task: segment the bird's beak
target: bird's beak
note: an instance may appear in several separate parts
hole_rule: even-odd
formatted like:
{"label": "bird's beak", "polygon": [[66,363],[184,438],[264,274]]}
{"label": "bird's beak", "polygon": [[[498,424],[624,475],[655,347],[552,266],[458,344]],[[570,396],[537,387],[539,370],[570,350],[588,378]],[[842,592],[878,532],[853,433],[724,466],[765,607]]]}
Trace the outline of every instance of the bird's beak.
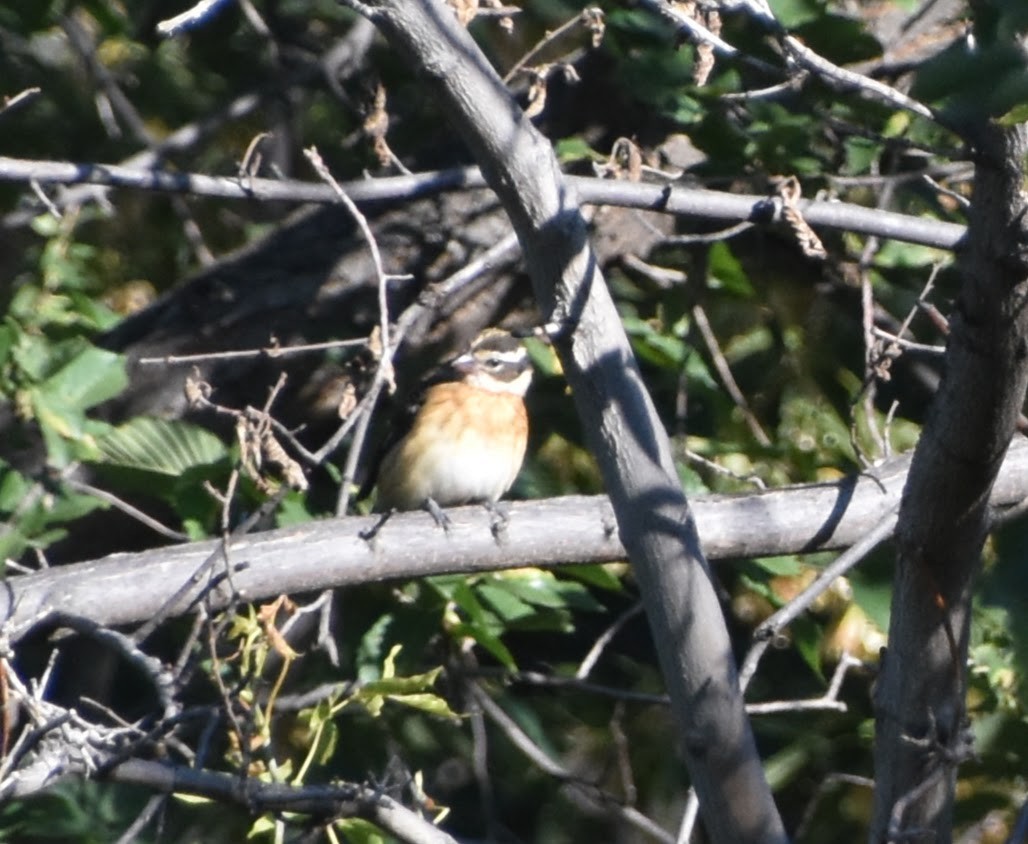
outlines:
{"label": "bird's beak", "polygon": [[465,354],[455,359],[451,365],[454,370],[463,374],[467,374],[473,371],[476,367],[476,361],[472,354]]}

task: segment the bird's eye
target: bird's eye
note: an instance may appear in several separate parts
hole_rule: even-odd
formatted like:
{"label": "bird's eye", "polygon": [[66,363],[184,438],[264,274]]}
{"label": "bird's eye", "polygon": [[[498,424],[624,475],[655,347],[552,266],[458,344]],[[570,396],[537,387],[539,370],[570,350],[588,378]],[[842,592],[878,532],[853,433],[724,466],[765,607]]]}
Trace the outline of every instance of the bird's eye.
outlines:
{"label": "bird's eye", "polygon": [[494,370],[499,369],[503,366],[503,362],[500,358],[496,357],[488,357],[485,361],[486,367]]}

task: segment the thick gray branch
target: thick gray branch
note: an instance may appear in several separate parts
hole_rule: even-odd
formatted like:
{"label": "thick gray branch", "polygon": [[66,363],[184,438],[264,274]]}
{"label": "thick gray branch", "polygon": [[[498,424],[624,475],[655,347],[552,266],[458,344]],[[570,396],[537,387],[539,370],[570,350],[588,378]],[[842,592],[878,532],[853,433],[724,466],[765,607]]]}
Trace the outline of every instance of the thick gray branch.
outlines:
{"label": "thick gray branch", "polygon": [[[0,156],[0,181],[62,185],[91,184],[139,190],[216,197],[224,199],[329,204],[337,202],[336,193],[324,183],[258,178],[219,177],[161,169],[143,169],[121,165],[23,160]],[[771,221],[780,210],[774,207],[768,197],[692,188],[676,185],[619,181],[586,177],[567,177],[582,202],[653,210],[706,219]],[[848,231],[947,249],[953,249],[964,235],[963,225],[880,210],[844,202],[803,200],[798,204],[807,222],[814,226]],[[448,191],[480,188],[486,184],[478,168],[459,168],[441,171],[344,182],[345,193],[358,204],[389,200],[409,200]]]}
{"label": "thick gray branch", "polygon": [[[453,526],[448,534],[437,528],[429,515],[420,513],[398,514],[387,520],[371,543],[360,538],[380,517],[352,517],[332,519],[245,536],[230,544],[227,556],[233,569],[232,584],[247,600],[264,600],[278,595],[453,572],[469,573],[515,567],[609,562],[624,559],[625,551],[613,530],[613,512],[607,498],[601,496],[560,498],[510,504],[508,525],[499,543],[490,530],[490,516],[481,506],[449,510]],[[704,547],[710,559],[742,559],[849,547],[874,528],[898,501],[909,469],[909,457],[899,457],[871,472],[830,483],[798,486],[746,495],[697,497],[691,502]],[[106,557],[6,579],[0,605],[7,633],[17,640],[37,621],[59,611],[106,625],[130,625],[152,619],[220,546],[219,542],[207,541]],[[992,491],[992,506],[1009,507],[1028,498],[1028,440],[1018,439],[1011,447]],[[188,612],[204,594],[214,608],[223,608],[231,594],[224,580],[225,564],[218,561],[211,574],[220,585],[211,590],[208,576],[194,583],[178,603],[173,614]]]}
{"label": "thick gray branch", "polygon": [[420,71],[443,112],[464,136],[488,183],[501,200],[519,238],[538,303],[562,329],[554,343],[568,379],[589,446],[596,456],[642,596],[679,728],[680,743],[712,842],[785,842],[784,829],[767,784],[746,714],[726,625],[674,463],[668,439],[647,392],[591,245],[575,191],[563,178],[551,144],[532,126],[468,33],[458,25],[452,9],[440,1],[378,0],[360,5],[373,9],[372,19],[391,43]]}

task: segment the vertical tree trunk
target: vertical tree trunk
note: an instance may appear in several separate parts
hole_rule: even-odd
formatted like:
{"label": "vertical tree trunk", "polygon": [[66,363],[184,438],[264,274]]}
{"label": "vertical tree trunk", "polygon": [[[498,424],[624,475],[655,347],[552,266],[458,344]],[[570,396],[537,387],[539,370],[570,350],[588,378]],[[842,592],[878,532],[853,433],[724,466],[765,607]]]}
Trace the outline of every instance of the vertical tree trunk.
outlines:
{"label": "vertical tree trunk", "polygon": [[588,441],[599,463],[625,545],[639,582],[680,733],[680,743],[700,801],[702,818],[712,841],[727,844],[774,844],[787,840],[764,774],[746,714],[727,630],[691,513],[674,466],[668,439],[647,392],[589,241],[587,228],[572,189],[564,180],[551,144],[533,127],[449,7],[439,0],[379,0],[351,4],[365,12],[422,73],[445,116],[460,130],[508,214],[519,237],[540,307],[563,326],[557,346]]}
{"label": "vertical tree trunk", "polygon": [[1023,167],[1026,145],[1025,127],[1005,128],[990,122],[976,137],[976,171],[967,242],[960,254],[963,282],[951,322],[945,375],[918,445],[904,492],[897,531],[898,549],[889,641],[876,694],[876,793],[871,842],[895,841],[904,833],[920,841],[950,841],[956,767],[970,749],[965,709],[966,671],[972,591],[988,526],[988,496],[1012,436],[1028,383],[1028,240],[1024,218]]}

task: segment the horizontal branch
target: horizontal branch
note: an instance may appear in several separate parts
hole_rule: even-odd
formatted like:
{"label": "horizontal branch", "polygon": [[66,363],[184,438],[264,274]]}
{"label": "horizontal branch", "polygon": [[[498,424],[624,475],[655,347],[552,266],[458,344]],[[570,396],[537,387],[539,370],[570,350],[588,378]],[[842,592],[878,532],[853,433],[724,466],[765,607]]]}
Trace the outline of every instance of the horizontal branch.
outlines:
{"label": "horizontal branch", "polygon": [[[441,531],[427,513],[397,514],[389,518],[370,542],[361,537],[381,520],[377,516],[331,519],[245,536],[229,545],[230,582],[244,600],[261,600],[281,594],[454,572],[471,573],[526,566],[601,563],[624,559],[609,502],[602,495],[510,503],[506,530],[496,539],[491,531],[492,516],[481,506],[448,510],[452,525],[448,532]],[[174,595],[183,590],[170,614],[188,613],[205,594],[213,608],[225,607],[231,600],[223,561],[205,568],[204,564],[221,546],[216,540],[106,557],[6,579],[0,607],[8,632],[15,641],[57,610],[112,625],[137,623],[157,615]],[[874,470],[831,483],[796,486],[739,496],[699,496],[691,500],[704,549],[710,559],[736,559],[847,548],[872,529],[897,505],[909,466],[909,456],[895,458]],[[994,507],[1010,507],[1028,497],[1028,439],[1013,442],[991,496]],[[203,569],[206,574],[190,585],[192,574]]]}
{"label": "horizontal branch", "polygon": [[174,766],[155,761],[132,759],[114,766],[106,775],[115,781],[140,785],[159,792],[194,795],[224,803],[233,803],[251,812],[293,812],[331,819],[353,817],[364,817],[404,841],[422,844],[455,844],[455,839],[384,793],[366,786],[353,784],[308,785],[296,786],[284,783],[266,782],[250,777],[243,778],[225,773]]}
{"label": "horizontal branch", "polygon": [[[0,181],[57,185],[90,184],[121,188],[238,200],[334,204],[338,199],[331,187],[323,183],[242,177],[220,177],[158,169],[140,169],[118,165],[24,160],[0,156]],[[739,221],[773,222],[781,210],[770,197],[729,193],[662,184],[622,181],[585,177],[567,177],[583,203],[639,208],[698,218]],[[965,227],[954,223],[884,211],[844,202],[802,201],[797,204],[807,222],[815,226],[877,236],[944,249],[953,249],[964,235]],[[456,168],[426,173],[359,180],[342,184],[343,190],[356,203],[409,200],[443,192],[486,187],[479,168]]]}

